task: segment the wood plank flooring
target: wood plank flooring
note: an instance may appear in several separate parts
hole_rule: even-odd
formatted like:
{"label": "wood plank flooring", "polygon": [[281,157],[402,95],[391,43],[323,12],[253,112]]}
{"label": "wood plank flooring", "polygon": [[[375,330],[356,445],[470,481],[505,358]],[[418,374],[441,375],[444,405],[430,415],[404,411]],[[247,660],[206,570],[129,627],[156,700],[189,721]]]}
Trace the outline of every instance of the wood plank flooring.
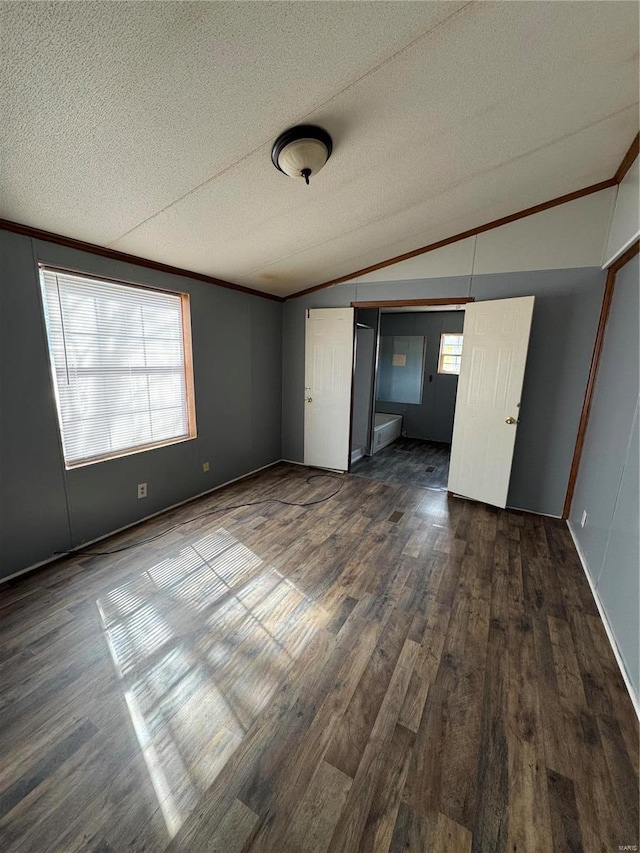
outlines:
{"label": "wood plank flooring", "polygon": [[351,472],[353,475],[395,483],[409,485],[438,490],[447,490],[450,454],[450,444],[403,437],[399,437],[396,441],[369,457],[364,457],[352,466]]}
{"label": "wood plank flooring", "polygon": [[[0,849],[5,853],[140,851],[342,853],[538,851],[617,851],[638,844],[638,724],[564,522],[486,507],[425,489],[345,475],[338,496],[307,509],[268,503],[198,519],[146,545],[109,556],[74,556],[0,587]],[[300,503],[332,493],[336,479],[307,479],[308,469],[282,464],[93,547],[110,551],[216,507],[274,497]]]}

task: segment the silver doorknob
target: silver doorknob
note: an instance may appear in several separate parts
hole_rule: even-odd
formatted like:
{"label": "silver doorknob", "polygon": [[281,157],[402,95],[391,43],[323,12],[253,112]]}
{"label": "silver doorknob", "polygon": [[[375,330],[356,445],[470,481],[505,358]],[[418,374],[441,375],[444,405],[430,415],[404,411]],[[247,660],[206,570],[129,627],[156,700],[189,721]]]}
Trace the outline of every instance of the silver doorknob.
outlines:
{"label": "silver doorknob", "polygon": [[517,419],[516,419],[512,417],[508,417],[505,422],[507,424],[511,425],[516,424],[518,423]]}
{"label": "silver doorknob", "polygon": [[305,400],[307,403],[311,403],[312,402],[312,398],[313,397],[309,396],[305,398]]}

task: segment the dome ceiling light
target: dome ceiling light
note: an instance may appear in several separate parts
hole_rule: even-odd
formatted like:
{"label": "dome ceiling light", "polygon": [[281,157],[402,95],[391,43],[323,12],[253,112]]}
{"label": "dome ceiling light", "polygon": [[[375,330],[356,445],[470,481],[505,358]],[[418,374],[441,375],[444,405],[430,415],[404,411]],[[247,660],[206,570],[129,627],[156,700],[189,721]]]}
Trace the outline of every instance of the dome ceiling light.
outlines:
{"label": "dome ceiling light", "polygon": [[329,134],[322,128],[312,125],[298,125],[287,130],[278,137],[273,146],[271,156],[274,166],[283,173],[295,178],[303,178],[308,186],[310,176],[316,174],[324,165],[330,157],[332,150],[332,140]]}

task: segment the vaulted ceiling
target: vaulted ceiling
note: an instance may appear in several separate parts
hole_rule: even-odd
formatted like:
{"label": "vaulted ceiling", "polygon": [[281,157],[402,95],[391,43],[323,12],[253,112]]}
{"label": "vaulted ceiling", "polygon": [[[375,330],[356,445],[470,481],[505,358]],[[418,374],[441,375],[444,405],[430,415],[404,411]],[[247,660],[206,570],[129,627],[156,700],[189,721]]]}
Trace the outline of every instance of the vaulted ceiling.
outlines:
{"label": "vaulted ceiling", "polygon": [[[291,293],[611,177],[638,130],[638,3],[628,2],[207,2],[1,3],[4,149],[0,216],[14,221],[280,295]],[[300,122],[321,124],[334,138],[333,156],[309,187],[276,171],[270,160],[271,144],[281,131]]]}

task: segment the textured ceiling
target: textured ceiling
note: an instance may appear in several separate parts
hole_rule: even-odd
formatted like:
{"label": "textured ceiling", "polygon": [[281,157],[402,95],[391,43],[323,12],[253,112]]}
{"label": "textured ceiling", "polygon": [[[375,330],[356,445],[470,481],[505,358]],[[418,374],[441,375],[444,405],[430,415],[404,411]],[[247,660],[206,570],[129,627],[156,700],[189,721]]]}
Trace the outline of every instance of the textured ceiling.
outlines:
{"label": "textured ceiling", "polygon": [[[360,2],[253,2],[1,3],[4,155],[0,215],[11,220],[284,296],[612,176],[638,129],[638,4],[634,2]],[[283,129],[302,121],[322,124],[334,138],[334,155],[309,187],[274,170],[270,160],[271,143]]]}

